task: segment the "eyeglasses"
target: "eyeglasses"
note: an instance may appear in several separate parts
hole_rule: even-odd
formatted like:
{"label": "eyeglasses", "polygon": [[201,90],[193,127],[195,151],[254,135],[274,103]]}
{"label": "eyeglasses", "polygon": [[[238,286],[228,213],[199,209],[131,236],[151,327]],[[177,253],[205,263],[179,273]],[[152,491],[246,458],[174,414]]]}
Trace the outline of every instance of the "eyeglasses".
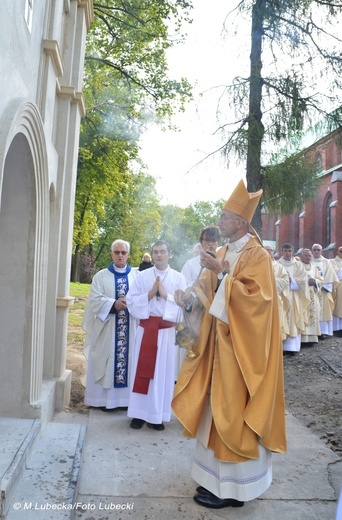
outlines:
{"label": "eyeglasses", "polygon": [[221,215],[218,220],[221,221],[235,220],[240,220],[239,218],[231,216]]}
{"label": "eyeglasses", "polygon": [[120,254],[124,256],[128,254],[128,252],[126,251],[112,251],[115,255],[119,255]]}

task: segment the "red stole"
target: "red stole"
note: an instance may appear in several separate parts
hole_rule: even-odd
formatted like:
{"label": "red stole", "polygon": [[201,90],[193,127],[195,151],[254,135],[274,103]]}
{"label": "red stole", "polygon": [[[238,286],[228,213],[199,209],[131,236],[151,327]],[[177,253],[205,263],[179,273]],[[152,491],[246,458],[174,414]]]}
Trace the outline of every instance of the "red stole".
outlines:
{"label": "red stole", "polygon": [[174,327],[175,323],[163,320],[161,317],[156,316],[152,316],[147,319],[140,320],[139,325],[144,328],[144,331],[140,348],[139,356],[133,390],[134,393],[147,394],[150,380],[154,378],[155,367],[157,352],[158,331],[162,329]]}

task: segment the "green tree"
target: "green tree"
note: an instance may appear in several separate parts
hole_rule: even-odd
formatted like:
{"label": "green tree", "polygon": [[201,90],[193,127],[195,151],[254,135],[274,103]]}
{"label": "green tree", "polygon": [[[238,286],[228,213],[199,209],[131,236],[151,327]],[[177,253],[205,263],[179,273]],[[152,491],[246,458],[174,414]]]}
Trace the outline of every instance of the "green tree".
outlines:
{"label": "green tree", "polygon": [[202,228],[208,225],[217,225],[218,220],[224,201],[220,200],[216,202],[208,202],[198,201],[186,208],[182,208],[172,205],[163,206],[161,210],[162,228],[160,233],[160,237],[168,242],[172,248],[173,257],[170,261],[170,265],[177,270],[181,270],[185,262],[191,257],[193,247],[199,240],[199,236]]}
{"label": "green tree", "polygon": [[94,249],[97,259],[97,268],[102,268],[108,264],[110,245],[116,238],[121,238],[130,242],[131,249],[129,263],[133,266],[138,266],[141,261],[143,253],[151,250],[151,245],[159,235],[161,227],[161,222],[159,200],[156,193],[155,184],[155,179],[141,172],[130,176],[124,187],[108,200],[105,209],[105,215],[103,219],[98,222],[102,231]]}
{"label": "green tree", "polygon": [[[83,91],[87,113],[81,125],[79,163],[76,192],[74,236],[74,250],[72,280],[77,280],[78,258],[81,250],[97,254],[101,266],[102,254],[108,241],[121,234],[127,239],[132,235],[132,260],[137,261],[135,254],[140,255],[141,249],[147,247],[150,237],[158,231],[159,214],[157,214],[154,187],[151,179],[141,173],[136,174],[133,165],[139,163],[139,138],[147,122],[153,117],[163,121],[170,117],[174,111],[182,109],[186,100],[191,97],[191,88],[185,79],[176,80],[169,79],[166,57],[167,49],[178,42],[181,21],[188,18],[191,5],[188,1],[133,0],[129,2],[120,0],[100,0],[94,3],[95,19],[87,41]],[[151,199],[147,198],[147,189],[143,199],[133,193],[144,186],[150,190]],[[145,220],[147,214],[150,219],[151,234],[147,233],[147,226],[136,224]],[[116,229],[111,224],[111,217],[119,214],[121,219],[114,218]],[[175,36],[168,36],[172,27]]]}
{"label": "green tree", "polygon": [[[177,110],[182,110],[186,101],[191,98],[191,89],[186,79],[173,80],[168,77],[168,69],[166,53],[169,48],[183,39],[180,29],[184,20],[190,22],[189,13],[192,7],[191,1],[183,0],[172,1],[162,0],[99,0],[94,5],[95,20],[88,37],[85,62],[86,71],[85,80],[85,87],[93,90],[96,102],[90,107],[88,117],[92,119],[92,114],[100,113],[104,125],[109,130],[116,118],[126,122],[129,128],[134,128],[138,136],[146,122],[155,117],[161,121],[170,116]],[[90,70],[95,70],[96,74],[86,74]],[[170,36],[171,26],[175,33]]]}
{"label": "green tree", "polygon": [[[104,218],[107,200],[120,193],[129,181],[131,175],[128,169],[128,158],[135,155],[134,146],[131,150],[128,141],[113,141],[101,136],[90,135],[90,142],[87,142],[87,146],[81,146],[79,152],[75,205],[74,226],[74,250],[71,279],[76,282],[78,278],[78,267],[79,255],[82,251],[95,243],[99,234],[99,221]],[[86,137],[83,133],[81,137],[81,142],[85,142]]]}
{"label": "green tree", "polygon": [[184,223],[184,208],[173,205],[166,205],[161,207],[161,213],[162,227],[159,238],[165,240],[169,243],[173,256],[169,262],[172,267],[177,270],[180,270],[184,262],[187,255],[188,245],[187,239],[184,235],[184,226],[181,225]]}
{"label": "green tree", "polygon": [[322,181],[320,177],[315,175],[317,168],[315,150],[311,148],[307,151],[303,152],[295,152],[288,150],[284,150],[279,153],[272,156],[268,164],[263,169],[264,204],[269,214],[291,215],[294,210],[303,208],[305,203],[313,197]]}
{"label": "green tree", "polygon": [[184,210],[184,217],[182,226],[185,234],[188,238],[189,245],[187,251],[188,255],[190,257],[193,246],[198,242],[200,233],[202,228],[209,225],[217,226],[219,216],[224,203],[223,199],[215,202],[203,201],[197,201]]}
{"label": "green tree", "polygon": [[[276,176],[278,193],[282,194],[278,207],[279,214],[299,209],[301,203],[316,192],[315,169],[311,163],[311,176],[308,169],[311,159],[307,158],[303,168],[303,158],[298,150],[284,165],[275,162],[274,158],[269,166],[270,152],[280,145],[297,139],[305,127],[312,125],[319,117],[331,123],[331,129],[341,126],[341,74],[342,70],[341,41],[335,22],[342,11],[342,0],[242,0],[237,7],[242,15],[250,14],[252,23],[251,31],[250,73],[247,78],[236,78],[227,90],[236,109],[236,123],[222,125],[221,129],[226,137],[225,154],[236,153],[239,159],[246,161],[247,190],[254,191],[264,187],[265,193],[274,192],[274,186],[269,185],[272,171]],[[257,230],[261,231],[261,212],[260,205],[253,221]],[[292,196],[294,188],[302,193],[299,197]],[[292,175],[288,176],[290,163],[293,167]],[[293,184],[294,176],[297,182]]]}

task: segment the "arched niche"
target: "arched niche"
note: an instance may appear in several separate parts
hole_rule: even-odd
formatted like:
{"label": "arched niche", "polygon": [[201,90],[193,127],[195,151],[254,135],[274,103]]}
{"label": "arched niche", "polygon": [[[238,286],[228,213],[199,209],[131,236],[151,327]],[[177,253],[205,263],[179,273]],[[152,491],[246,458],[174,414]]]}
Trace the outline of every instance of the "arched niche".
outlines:
{"label": "arched niche", "polygon": [[0,147],[0,156],[2,160],[0,175],[0,302],[0,381],[1,388],[0,415],[23,417],[39,416],[39,402],[41,397],[44,348],[43,340],[45,314],[48,226],[48,203],[49,197],[45,137],[39,114],[34,105],[18,101],[13,103],[2,116],[0,122],[2,128],[9,129],[1,134]]}

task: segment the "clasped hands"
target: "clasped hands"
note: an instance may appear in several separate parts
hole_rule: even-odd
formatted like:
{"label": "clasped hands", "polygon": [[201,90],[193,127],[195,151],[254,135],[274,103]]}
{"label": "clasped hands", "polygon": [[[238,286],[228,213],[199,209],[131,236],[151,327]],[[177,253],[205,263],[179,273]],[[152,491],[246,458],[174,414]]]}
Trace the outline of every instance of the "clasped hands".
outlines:
{"label": "clasped hands", "polygon": [[151,289],[148,294],[148,300],[151,300],[156,295],[157,299],[164,298],[166,301],[167,297],[167,293],[163,286],[159,276],[157,276],[155,281]]}
{"label": "clasped hands", "polygon": [[126,298],[126,296],[121,296],[115,301],[115,305],[114,306],[117,311],[123,310],[127,309]]}

